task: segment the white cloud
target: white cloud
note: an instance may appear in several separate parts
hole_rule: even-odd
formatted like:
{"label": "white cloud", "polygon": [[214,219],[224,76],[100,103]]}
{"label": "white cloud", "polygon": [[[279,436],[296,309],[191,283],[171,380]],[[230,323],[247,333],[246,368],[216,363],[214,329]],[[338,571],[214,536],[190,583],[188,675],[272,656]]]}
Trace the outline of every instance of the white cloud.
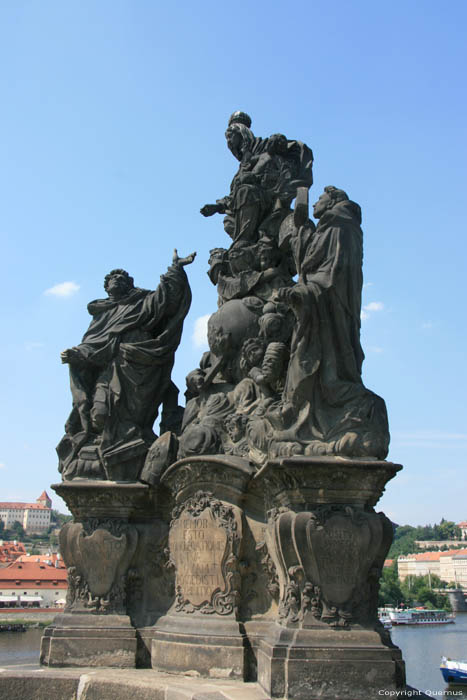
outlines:
{"label": "white cloud", "polygon": [[384,310],[384,306],[383,302],[375,301],[376,302],[371,302],[367,304],[362,307],[361,316],[361,320],[364,321],[369,319],[371,315],[370,311],[371,312],[375,312]]}
{"label": "white cloud", "polygon": [[370,346],[366,349],[370,352],[375,353],[381,353],[383,352],[383,348],[378,346]]}
{"label": "white cloud", "polygon": [[363,284],[363,289],[365,289],[374,285],[373,284],[372,282],[368,282]]}
{"label": "white cloud", "polygon": [[7,466],[3,463],[0,463],[0,469],[2,469],[6,467]]}
{"label": "white cloud", "polygon": [[207,346],[207,324],[211,314],[208,314],[203,316],[196,319],[194,323],[194,329],[192,337],[193,342],[195,347],[199,348],[203,346]]}
{"label": "white cloud", "polygon": [[433,328],[434,324],[432,321],[426,321],[421,324],[421,328],[424,329],[429,329]]}
{"label": "white cloud", "polygon": [[383,303],[378,301],[379,302],[371,302],[363,307],[365,311],[370,312],[380,311],[384,309],[384,305]]}
{"label": "white cloud", "polygon": [[65,298],[65,297],[69,297],[76,293],[81,287],[73,281],[67,281],[55,285],[49,289],[45,290],[44,294],[47,295]]}

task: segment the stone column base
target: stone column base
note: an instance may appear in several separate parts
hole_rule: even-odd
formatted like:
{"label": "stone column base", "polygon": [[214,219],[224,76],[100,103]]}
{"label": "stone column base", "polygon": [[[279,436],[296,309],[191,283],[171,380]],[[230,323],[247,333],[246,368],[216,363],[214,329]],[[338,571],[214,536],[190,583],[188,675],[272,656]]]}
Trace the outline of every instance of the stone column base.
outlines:
{"label": "stone column base", "polygon": [[45,629],[41,642],[40,664],[54,667],[104,667],[135,668],[136,662],[137,639],[135,630],[131,625],[129,617],[121,615],[64,614],[56,617],[53,624]]}
{"label": "stone column base", "polygon": [[239,623],[234,620],[222,620],[197,617],[189,620],[185,617],[167,615],[157,622],[154,631],[151,659],[153,669],[170,673],[186,674],[208,678],[246,679],[247,667],[245,636]]}
{"label": "stone column base", "polygon": [[342,631],[295,629],[276,626],[265,639],[260,642],[258,657],[258,682],[272,698],[284,698],[296,700],[312,700],[316,698],[334,700],[353,700],[358,697],[377,697],[377,690],[393,690],[403,687],[405,682],[405,666],[399,649],[384,647],[377,632],[355,629]]}

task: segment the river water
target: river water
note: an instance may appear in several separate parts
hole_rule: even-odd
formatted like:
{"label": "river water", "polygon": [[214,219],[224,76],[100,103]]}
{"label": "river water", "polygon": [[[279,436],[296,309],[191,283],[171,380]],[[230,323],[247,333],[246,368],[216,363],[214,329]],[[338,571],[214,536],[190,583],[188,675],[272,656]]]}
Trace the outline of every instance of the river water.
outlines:
{"label": "river water", "polygon": [[[407,681],[409,685],[435,697],[467,699],[467,688],[458,686],[446,686],[439,669],[440,662],[443,655],[456,659],[467,659],[467,613],[457,613],[455,624],[424,626],[394,627],[391,634],[393,640],[401,649],[406,663]],[[20,667],[24,669],[38,669],[40,640],[44,629],[29,629],[26,633],[0,632],[0,671],[7,668],[12,669]]]}
{"label": "river water", "polygon": [[447,686],[439,669],[442,655],[458,660],[467,660],[467,613],[457,613],[455,624],[424,626],[396,626],[392,628],[391,636],[394,643],[401,648],[406,665],[407,683],[413,687],[425,692],[433,697],[458,698],[467,698],[467,686]]}

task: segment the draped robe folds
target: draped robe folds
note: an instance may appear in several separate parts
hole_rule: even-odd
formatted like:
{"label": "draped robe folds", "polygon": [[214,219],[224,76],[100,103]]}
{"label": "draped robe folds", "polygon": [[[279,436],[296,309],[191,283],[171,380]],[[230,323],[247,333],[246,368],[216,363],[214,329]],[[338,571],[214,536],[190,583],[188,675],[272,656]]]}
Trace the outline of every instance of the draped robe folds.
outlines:
{"label": "draped robe folds", "polygon": [[[90,440],[85,440],[83,444],[98,443],[101,453],[135,439],[143,439],[149,446],[155,438],[152,427],[160,406],[171,387],[171,374],[175,352],[180,342],[184,321],[191,303],[191,293],[186,274],[182,267],[173,264],[161,278],[160,284],[155,291],[134,288],[120,300],[103,299],[90,302],[87,309],[93,318],[78,348],[84,362],[70,365],[70,380],[73,399],[73,409],[65,427],[66,433],[59,448],[62,470],[67,461],[66,452],[71,450],[76,440],[91,430]],[[106,415],[102,432],[98,435],[90,420],[96,410]],[[72,469],[68,464],[65,471]]]}
{"label": "draped robe folds", "polygon": [[[310,187],[313,182],[312,170],[313,156],[311,149],[300,141],[288,140],[286,152],[281,156],[275,156],[265,159],[270,139],[255,137],[240,161],[239,168],[231,183],[230,194],[217,202],[223,205],[223,210],[233,213],[235,220],[235,227],[233,248],[240,243],[256,243],[260,229],[274,236],[281,222],[289,211],[288,205],[296,195],[297,187]],[[281,210],[271,211],[277,198],[289,203]],[[256,161],[256,167],[251,164]]]}
{"label": "draped robe folds", "polygon": [[346,452],[353,456],[368,455],[385,458],[389,439],[386,410],[383,400],[364,386],[361,377],[361,369],[364,356],[360,343],[360,322],[362,279],[363,237],[360,225],[361,219],[360,208],[353,201],[340,201],[323,214],[314,233],[302,227],[292,245],[300,275],[298,284],[290,291],[290,299],[297,322],[292,342],[291,355],[283,398],[286,403],[294,407],[294,414],[300,416],[296,427],[298,440],[330,443],[329,451]]}

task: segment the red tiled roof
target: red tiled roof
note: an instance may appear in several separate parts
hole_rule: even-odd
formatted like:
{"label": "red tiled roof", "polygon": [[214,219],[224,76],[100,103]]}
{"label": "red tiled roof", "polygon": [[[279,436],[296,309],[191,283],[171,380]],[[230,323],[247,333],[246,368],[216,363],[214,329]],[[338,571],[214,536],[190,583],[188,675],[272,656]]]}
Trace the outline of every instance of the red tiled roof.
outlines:
{"label": "red tiled roof", "polygon": [[439,561],[440,556],[442,552],[436,551],[438,552],[427,552],[419,553],[414,555],[417,562],[418,561]]}
{"label": "red tiled roof", "polygon": [[32,504],[33,503],[9,502],[0,502],[0,508],[13,509],[24,509],[22,510],[31,509],[38,509],[51,510],[45,506],[41,504],[36,503]]}
{"label": "red tiled roof", "polygon": [[16,562],[23,563],[38,563],[43,564],[51,561],[54,566],[58,560],[59,568],[66,568],[62,558],[55,553],[48,553],[50,554],[41,555],[31,554],[33,555],[23,554],[17,558]]}
{"label": "red tiled roof", "polygon": [[40,500],[45,499],[50,500],[50,499],[46,491],[44,490],[40,496],[37,500]]}
{"label": "red tiled roof", "polygon": [[467,526],[467,521],[463,521],[459,523],[458,522],[458,527],[462,528],[466,528]]}
{"label": "red tiled roof", "polygon": [[386,559],[384,562],[384,567],[388,567],[392,565],[394,561],[394,559]]}
{"label": "red tiled roof", "polygon": [[447,551],[439,553],[444,557],[447,556],[459,555],[463,555],[467,554],[467,549],[454,549]]}
{"label": "red tiled roof", "polygon": [[4,542],[3,545],[0,545],[0,563],[5,563],[12,562],[19,558],[22,555],[27,554],[23,543],[19,542],[15,544],[13,540],[13,542]]}
{"label": "red tiled roof", "polygon": [[10,584],[16,585],[17,580],[24,586],[30,581],[34,586],[36,581],[46,584],[55,582],[66,584],[67,580],[67,571],[64,567],[57,568],[44,564],[29,561],[25,562],[20,562],[16,561],[5,568],[0,570],[0,587],[6,588]]}

